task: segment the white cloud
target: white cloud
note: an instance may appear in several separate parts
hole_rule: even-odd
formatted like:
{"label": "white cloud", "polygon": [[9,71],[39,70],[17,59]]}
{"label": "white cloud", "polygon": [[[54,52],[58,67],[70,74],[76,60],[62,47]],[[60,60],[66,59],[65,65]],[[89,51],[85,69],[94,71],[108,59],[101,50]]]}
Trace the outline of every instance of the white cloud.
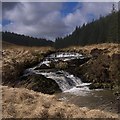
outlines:
{"label": "white cloud", "polygon": [[81,14],[80,10],[78,9],[73,13],[71,13],[66,16],[64,20],[66,24],[67,25],[72,27],[76,27],[75,26],[83,24],[85,21],[85,16]]}
{"label": "white cloud", "polygon": [[12,21],[13,21],[12,24],[9,24],[4,27],[4,31],[5,30],[16,32],[21,34],[25,34],[33,36],[41,37],[45,37],[53,39],[55,37],[63,35],[63,32],[66,27],[63,22],[61,18],[61,15],[59,10],[61,9],[62,3],[19,3],[21,4],[17,4],[13,9],[9,10],[3,10],[5,11],[3,17]]}
{"label": "white cloud", "polygon": [[2,25],[0,23],[0,31],[2,31]]}
{"label": "white cloud", "polygon": [[[97,17],[99,17],[101,15],[106,15],[111,12],[112,8],[112,6],[113,2],[89,2],[87,3],[83,3],[83,7],[81,12],[84,14],[92,13],[93,14]],[[117,3],[113,3],[116,5],[116,10],[118,8]]]}
{"label": "white cloud", "polygon": [[[78,3],[77,7],[76,5],[76,10],[72,13],[68,14],[64,19],[65,24],[73,30],[73,28],[76,28],[74,27],[79,25],[80,27],[83,23],[87,23],[89,21],[90,23],[91,19],[90,21],[90,15],[95,17],[96,19],[100,17],[100,15],[103,15],[104,16],[110,13],[112,9],[112,4],[114,3],[108,3],[98,2],[100,3],[92,2],[83,2],[81,6],[81,3]],[[116,6],[117,9],[117,4],[115,4]]]}
{"label": "white cloud", "polygon": [[62,16],[61,12],[60,12],[63,7],[63,3],[46,3],[40,2],[36,3],[28,2],[24,2],[22,3],[15,3],[10,5],[9,3],[6,3],[6,5],[3,9],[3,18],[12,21],[11,24],[6,25],[3,29],[9,31],[16,32],[22,34],[24,34],[36,37],[44,37],[50,39],[54,39],[54,38],[63,36],[73,31],[73,30],[77,25],[81,25],[89,20],[88,14],[91,14],[95,16],[95,17],[99,17],[101,13],[103,15],[110,13],[109,12],[111,11],[112,7],[112,3],[82,3],[82,8],[80,8],[81,4],[80,2],[73,13],[69,13],[65,16]]}

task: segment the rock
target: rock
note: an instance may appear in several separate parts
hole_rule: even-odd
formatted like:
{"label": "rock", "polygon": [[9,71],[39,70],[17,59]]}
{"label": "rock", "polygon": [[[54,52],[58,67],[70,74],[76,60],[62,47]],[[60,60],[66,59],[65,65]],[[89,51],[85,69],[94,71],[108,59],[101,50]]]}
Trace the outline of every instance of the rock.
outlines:
{"label": "rock", "polygon": [[63,61],[61,61],[55,64],[55,68],[59,69],[63,69],[63,70],[68,68],[68,63]]}
{"label": "rock", "polygon": [[50,67],[45,64],[42,64],[42,65],[36,68],[35,69],[35,70],[44,69],[49,69]]}
{"label": "rock", "polygon": [[92,49],[90,53],[93,57],[97,57],[101,54],[103,54],[103,50],[102,49],[94,48],[96,49]]}
{"label": "rock", "polygon": [[55,68],[55,66],[56,62],[52,61],[51,63],[50,61],[50,68]]}
{"label": "rock", "polygon": [[21,78],[23,79],[18,82],[20,83],[16,83],[18,84],[14,86],[18,87],[22,87],[33,90],[39,92],[41,92],[47,94],[51,94],[59,92],[61,92],[61,90],[58,85],[55,81],[49,78],[44,77],[43,75],[33,74],[28,76]]}
{"label": "rock", "polygon": [[89,60],[90,60],[90,57],[85,57],[87,58],[79,59],[75,59],[68,61],[68,63],[70,66],[75,65],[75,66],[84,64],[85,63]]}
{"label": "rock", "polygon": [[120,54],[113,54],[112,57],[113,61],[115,58],[116,60],[120,60]]}
{"label": "rock", "polygon": [[111,84],[107,83],[94,83],[90,85],[89,88],[92,89],[108,89],[109,88],[110,89],[111,88]]}

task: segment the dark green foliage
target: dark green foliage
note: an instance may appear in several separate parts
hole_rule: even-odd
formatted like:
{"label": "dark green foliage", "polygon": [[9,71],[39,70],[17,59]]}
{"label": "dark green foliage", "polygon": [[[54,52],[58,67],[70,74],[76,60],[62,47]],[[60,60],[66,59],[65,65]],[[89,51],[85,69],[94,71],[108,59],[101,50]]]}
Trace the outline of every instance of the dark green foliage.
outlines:
{"label": "dark green foliage", "polygon": [[53,42],[49,40],[37,38],[34,38],[29,36],[21,35],[13,33],[7,32],[2,32],[2,40],[6,42],[15,44],[19,45],[28,46],[53,46]]}
{"label": "dark green foliage", "polygon": [[65,36],[67,37],[61,38],[56,39],[55,43],[55,47],[57,48],[61,48],[77,45],[86,45],[90,44],[105,43],[107,42],[118,43],[120,42],[120,36],[119,38],[120,32],[120,28],[119,30],[120,25],[118,24],[120,20],[119,21],[120,15],[120,11],[116,12],[115,11],[105,17],[101,17],[97,20],[90,23],[84,24],[80,27],[76,27],[76,28],[73,32],[72,34]]}
{"label": "dark green foliage", "polygon": [[80,27],[81,26],[77,26],[75,30],[74,30],[72,34],[65,36],[67,37],[61,38],[56,38],[55,43],[49,40],[36,38],[31,37],[8,32],[2,32],[2,37],[3,41],[4,41],[20,45],[29,46],[53,46],[53,44],[55,48],[63,48],[71,46],[84,45],[94,44],[101,43],[111,42],[114,43],[119,43],[120,41],[120,23],[119,25],[120,17],[120,11],[117,12],[113,9],[112,13],[108,15],[105,17],[100,16],[100,17],[98,20],[94,21],[94,20],[90,23],[84,24]]}

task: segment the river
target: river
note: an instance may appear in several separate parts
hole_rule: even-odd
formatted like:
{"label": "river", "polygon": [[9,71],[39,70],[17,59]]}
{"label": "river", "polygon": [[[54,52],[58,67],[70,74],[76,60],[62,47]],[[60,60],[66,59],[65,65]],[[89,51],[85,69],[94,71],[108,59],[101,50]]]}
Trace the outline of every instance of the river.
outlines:
{"label": "river", "polygon": [[33,73],[37,74],[41,74],[45,76],[46,78],[50,78],[54,80],[58,85],[62,91],[62,93],[59,93],[55,94],[56,98],[61,101],[66,101],[64,102],[72,103],[76,105],[81,107],[85,107],[95,109],[93,108],[98,109],[115,112],[117,111],[117,108],[115,104],[114,105],[116,97],[114,95],[112,90],[94,89],[89,89],[89,85],[92,83],[85,83],[79,78],[65,71],[57,69],[40,69],[39,70],[40,66],[44,65],[49,67],[51,62],[64,61],[69,61],[75,59],[83,59],[86,57],[83,55],[78,53],[70,52],[58,52],[60,53],[55,53],[48,56],[41,62],[37,65],[31,68],[27,69],[24,73],[24,75],[27,75]]}

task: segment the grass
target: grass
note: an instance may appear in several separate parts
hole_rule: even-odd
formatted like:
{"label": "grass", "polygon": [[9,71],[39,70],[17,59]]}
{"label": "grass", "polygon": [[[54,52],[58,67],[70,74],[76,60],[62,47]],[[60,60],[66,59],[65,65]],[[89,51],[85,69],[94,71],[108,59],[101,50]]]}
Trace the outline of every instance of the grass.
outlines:
{"label": "grass", "polygon": [[76,66],[75,70],[71,70],[76,73],[81,77],[87,81],[94,83],[95,86],[91,86],[94,88],[113,88],[118,93],[120,93],[120,90],[116,88],[120,88],[117,86],[120,86],[120,66],[119,62],[120,56],[120,44],[109,43],[105,43],[103,44],[97,44],[85,46],[74,46],[67,48],[61,50],[64,51],[72,51],[82,53],[88,55],[86,56],[90,55],[91,57],[91,59],[87,62],[84,64],[80,66]]}
{"label": "grass", "polygon": [[[87,108],[80,108],[74,105],[66,103],[56,100],[55,96],[46,95],[41,93],[34,92],[34,91],[23,88],[13,88],[2,86],[3,92],[2,90],[3,98],[2,107],[3,107],[2,111],[4,119],[5,118],[56,118],[106,118],[111,118],[111,117],[116,118],[119,116],[116,114],[98,110],[90,110]],[[2,51],[3,57],[2,62],[2,66],[3,82],[2,80],[3,85],[11,86],[15,86],[14,85],[17,79],[24,70],[28,67],[32,66],[37,63],[41,61],[46,55],[52,53],[50,52],[55,52],[54,48],[49,47],[26,47],[13,45],[11,46],[9,45],[5,47],[4,46]],[[112,59],[113,55],[118,54],[119,54],[118,46],[120,46],[117,44],[99,44],[101,45],[96,45],[80,47],[72,47],[64,49],[62,50],[65,51],[69,51],[82,52],[86,54],[91,54],[91,50],[96,49],[94,48],[103,49],[104,55],[109,55],[111,59],[110,60],[115,60],[115,62],[110,61],[109,65],[110,65],[109,69],[114,71],[115,72],[110,72],[111,76],[113,74],[115,78],[116,73],[117,70],[113,70],[118,67],[117,64],[116,58],[114,55],[114,59]],[[96,60],[96,58],[86,64],[87,68],[85,72],[88,78],[92,76],[90,74],[95,73],[101,69],[101,66],[103,62],[108,63],[108,62],[102,59],[99,62],[99,60],[100,55]],[[98,68],[98,63],[100,63]],[[92,79],[96,76],[93,77]]]}
{"label": "grass", "polygon": [[2,109],[3,114],[3,118],[116,118],[119,116],[116,114],[111,113],[103,111],[102,111],[95,109],[91,110],[85,107],[81,108],[76,106],[72,104],[70,104],[56,100],[55,96],[46,95],[44,94],[35,92],[31,90],[28,90],[24,88],[16,88],[2,87],[3,100]]}
{"label": "grass", "polygon": [[111,56],[111,55],[115,53],[119,53],[120,55],[120,49],[119,51],[120,45],[120,44],[110,43],[104,43],[102,44],[97,44],[82,46],[74,46],[62,49],[64,51],[73,51],[80,52],[80,51],[87,54],[90,54],[91,50],[96,48],[104,50],[106,49],[107,50],[107,54]]}
{"label": "grass", "polygon": [[2,64],[2,82],[3,84],[7,84],[8,85],[12,83],[14,86],[14,81],[15,83],[17,79],[23,71],[27,68],[32,66],[36,64],[45,57],[44,56],[54,51],[54,49],[50,47],[25,47],[19,46],[21,47],[15,46],[10,47],[12,46],[9,47],[4,49],[3,47],[2,56],[3,57]]}

